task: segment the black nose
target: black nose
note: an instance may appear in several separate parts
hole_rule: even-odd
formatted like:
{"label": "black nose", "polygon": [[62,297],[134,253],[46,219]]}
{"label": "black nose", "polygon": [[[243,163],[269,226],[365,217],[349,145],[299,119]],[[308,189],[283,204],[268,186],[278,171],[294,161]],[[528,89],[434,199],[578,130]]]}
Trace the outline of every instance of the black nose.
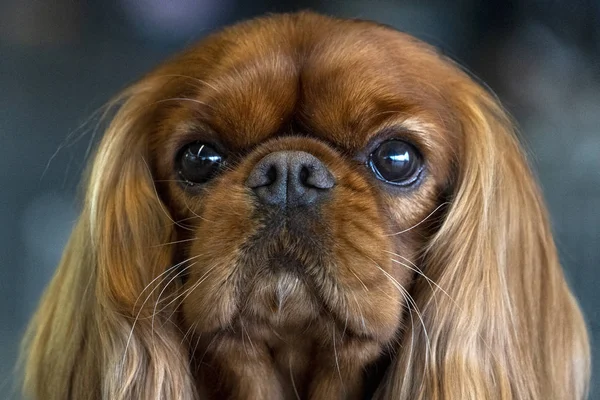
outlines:
{"label": "black nose", "polygon": [[267,155],[257,163],[247,178],[246,185],[253,190],[261,201],[266,204],[273,205],[294,207],[310,205],[314,203],[335,185],[335,179],[325,165],[317,158],[309,153],[298,151],[279,151]]}

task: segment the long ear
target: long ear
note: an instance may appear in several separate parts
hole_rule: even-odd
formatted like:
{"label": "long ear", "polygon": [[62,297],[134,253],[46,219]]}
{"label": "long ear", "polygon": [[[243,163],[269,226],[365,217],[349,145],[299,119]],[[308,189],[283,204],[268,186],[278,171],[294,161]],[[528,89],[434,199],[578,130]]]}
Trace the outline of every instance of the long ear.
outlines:
{"label": "long ear", "polygon": [[456,185],[443,223],[426,250],[421,268],[429,279],[418,279],[412,292],[423,322],[414,314],[413,319],[416,323],[408,327],[390,373],[381,389],[381,399],[584,399],[587,395],[589,375],[589,351],[587,333],[579,308],[566,283],[559,263],[543,201],[514,134],[512,123],[494,99],[473,83],[463,83],[455,100],[463,136],[458,152]]}
{"label": "long ear", "polygon": [[124,96],[126,100],[109,127],[100,145],[91,169],[84,210],[73,232],[58,269],[29,328],[26,343],[26,361],[24,391],[32,398],[48,400],[71,399],[190,399],[195,397],[194,385],[189,370],[188,354],[182,343],[181,334],[169,319],[174,310],[163,303],[156,305],[160,298],[171,297],[176,289],[164,285],[172,279],[156,279],[172,264],[170,246],[164,245],[173,239],[173,223],[155,191],[151,173],[146,163],[149,128],[148,121],[152,103],[145,94],[150,83],[145,81],[130,89]]}

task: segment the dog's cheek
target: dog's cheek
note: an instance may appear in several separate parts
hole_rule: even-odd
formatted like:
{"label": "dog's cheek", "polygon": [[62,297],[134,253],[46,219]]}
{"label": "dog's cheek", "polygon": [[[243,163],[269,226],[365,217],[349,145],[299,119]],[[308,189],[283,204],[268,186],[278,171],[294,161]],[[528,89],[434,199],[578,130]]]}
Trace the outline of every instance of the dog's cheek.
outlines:
{"label": "dog's cheek", "polygon": [[443,201],[439,200],[438,192],[433,184],[427,183],[414,192],[401,197],[385,194],[381,196],[382,204],[388,216],[388,236],[392,242],[392,252],[388,255],[391,262],[392,275],[409,291],[414,280],[423,273],[420,263],[421,257],[431,236],[435,233],[443,214]]}
{"label": "dog's cheek", "polygon": [[[249,197],[244,188],[227,178],[219,181],[203,199],[202,213],[196,216],[198,221],[194,232],[195,236],[190,246],[188,266],[190,273],[184,289],[183,311],[187,325],[198,324],[198,330],[207,331],[217,330],[231,322],[239,307],[237,296],[245,268],[239,262],[243,244],[256,232],[257,224],[252,218],[253,206]],[[226,204],[223,199],[227,199]]]}
{"label": "dog's cheek", "polygon": [[336,267],[336,278],[339,284],[346,292],[346,306],[354,318],[350,323],[356,324],[355,328],[377,338],[382,341],[386,341],[394,335],[400,323],[403,295],[399,287],[403,282],[399,282],[392,270],[393,266],[389,255],[393,248],[393,242],[387,234],[387,224],[375,191],[365,183],[355,187],[343,186],[338,189],[326,213],[331,219],[333,242],[335,243],[333,251]]}

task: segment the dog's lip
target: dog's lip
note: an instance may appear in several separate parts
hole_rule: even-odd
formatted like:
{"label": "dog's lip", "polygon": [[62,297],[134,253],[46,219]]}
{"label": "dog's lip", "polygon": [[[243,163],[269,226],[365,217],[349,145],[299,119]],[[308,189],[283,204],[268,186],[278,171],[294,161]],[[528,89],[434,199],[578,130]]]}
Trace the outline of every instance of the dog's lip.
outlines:
{"label": "dog's lip", "polygon": [[268,267],[274,270],[279,273],[290,274],[294,275],[297,280],[299,276],[308,266],[298,258],[288,253],[281,251],[279,251],[274,254],[270,256],[265,260]]}
{"label": "dog's lip", "polygon": [[[254,326],[266,332],[273,332],[275,336],[280,338],[289,332],[290,327],[275,326],[269,321],[257,318],[248,318],[246,314],[238,313],[232,319],[229,323],[218,328],[212,332],[213,334],[226,336],[234,338],[237,337],[239,338],[241,333],[247,334],[250,327]],[[349,340],[354,340],[364,342],[379,342],[378,338],[374,335],[368,332],[358,330],[338,318],[333,313],[326,316],[317,316],[316,319],[323,318],[333,321],[336,331],[341,332],[343,337]],[[309,328],[315,321],[308,323],[304,329],[307,335],[311,334]]]}
{"label": "dog's lip", "polygon": [[247,239],[242,248],[241,261],[259,269],[267,268],[276,271],[285,271],[302,275],[321,264],[325,267],[331,251],[331,246],[327,231],[321,232],[315,232],[316,228],[300,223],[289,224],[282,220],[277,221],[270,221],[263,225],[254,235]]}

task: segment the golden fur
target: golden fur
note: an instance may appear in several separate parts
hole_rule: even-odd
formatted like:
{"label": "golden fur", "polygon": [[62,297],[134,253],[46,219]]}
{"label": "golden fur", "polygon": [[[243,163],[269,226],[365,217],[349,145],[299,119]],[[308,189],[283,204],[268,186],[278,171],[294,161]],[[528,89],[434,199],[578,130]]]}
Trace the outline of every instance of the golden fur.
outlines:
{"label": "golden fur", "polygon": [[[90,169],[84,207],[56,273],[28,330],[24,390],[30,398],[47,400],[80,399],[358,399],[369,389],[377,399],[585,399],[589,376],[589,346],[584,321],[561,271],[543,201],[516,139],[513,125],[495,99],[437,51],[409,36],[371,22],[334,19],[309,13],[270,16],[237,25],[211,36],[134,84],[115,101],[123,103],[101,141]],[[300,150],[319,157],[338,182],[315,216],[307,211],[300,230],[270,226],[281,216],[261,212],[244,182],[255,164],[265,155],[281,150]],[[383,135],[411,140],[421,150],[426,164],[426,176],[413,191],[397,191],[376,180],[361,161]],[[219,142],[230,154],[231,164],[202,189],[184,187],[174,171],[173,161],[180,147],[192,141]],[[266,271],[279,270],[278,262],[299,265],[303,279]]]}

